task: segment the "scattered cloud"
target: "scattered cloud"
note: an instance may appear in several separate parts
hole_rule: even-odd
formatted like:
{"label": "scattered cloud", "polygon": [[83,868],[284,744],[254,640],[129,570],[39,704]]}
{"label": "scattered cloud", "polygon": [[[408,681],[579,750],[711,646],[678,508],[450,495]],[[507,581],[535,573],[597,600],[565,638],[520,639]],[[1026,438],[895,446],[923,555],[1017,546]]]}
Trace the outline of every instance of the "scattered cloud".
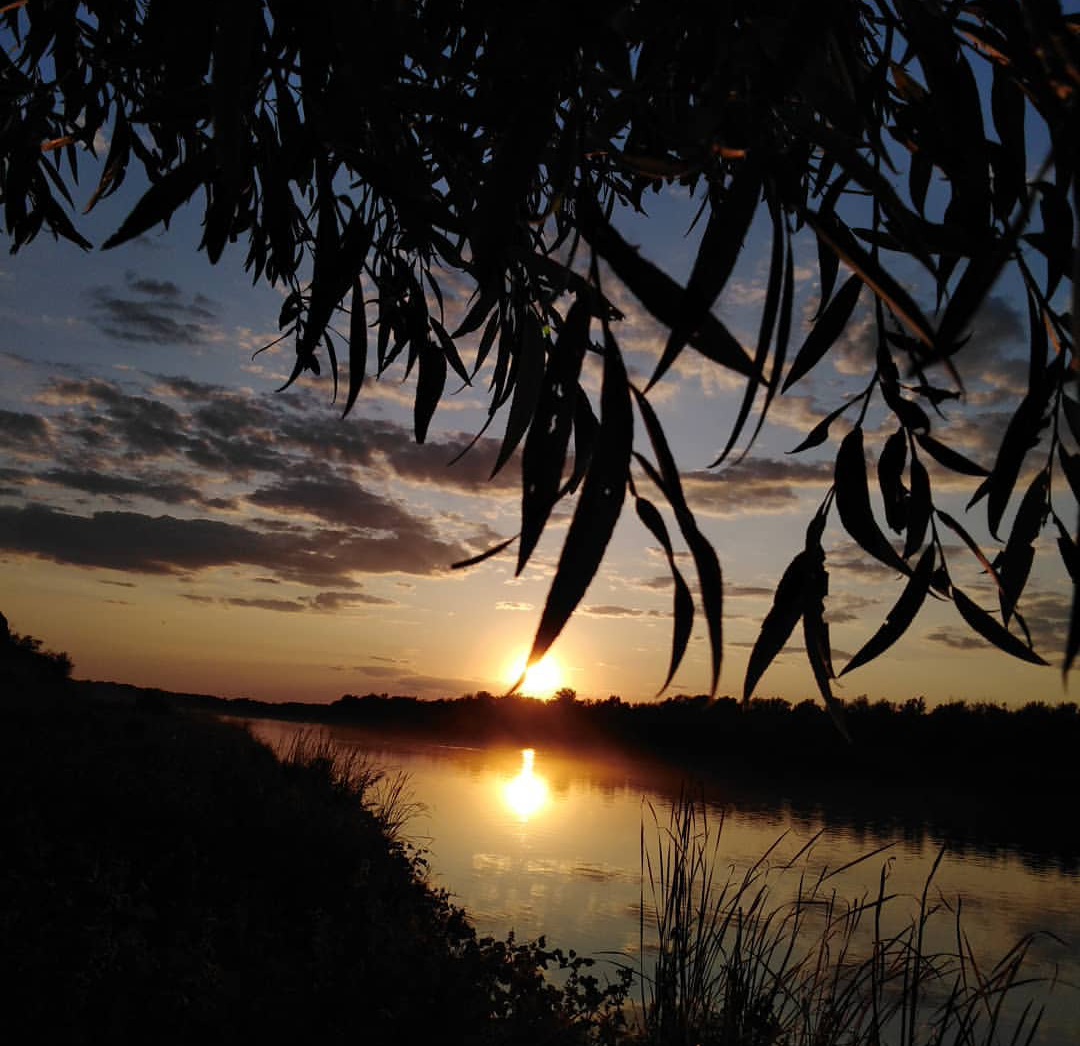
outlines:
{"label": "scattered cloud", "polygon": [[179,287],[171,281],[138,276],[128,272],[124,291],[102,286],[93,287],[87,293],[91,306],[91,320],[105,335],[126,341],[162,345],[181,345],[198,346],[214,339],[216,332],[213,326],[217,314],[215,304],[200,294],[185,300]]}

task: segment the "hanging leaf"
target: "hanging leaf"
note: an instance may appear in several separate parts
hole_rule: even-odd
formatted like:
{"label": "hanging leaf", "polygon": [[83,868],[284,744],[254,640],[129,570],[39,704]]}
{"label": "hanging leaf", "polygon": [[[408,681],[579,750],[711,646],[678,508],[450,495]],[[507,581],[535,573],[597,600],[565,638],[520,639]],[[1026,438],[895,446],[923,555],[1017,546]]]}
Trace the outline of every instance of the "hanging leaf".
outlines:
{"label": "hanging leaf", "polygon": [[928,528],[932,511],[932,497],[929,477],[923,464],[913,455],[909,472],[911,487],[908,502],[907,535],[902,557],[907,560],[921,548]]}
{"label": "hanging leaf", "polygon": [[366,317],[361,283],[358,277],[354,282],[352,291],[349,336],[349,384],[346,402],[342,417],[346,417],[353,408],[364,381],[368,348]]}
{"label": "hanging leaf", "polygon": [[1063,444],[1059,442],[1058,447],[1059,460],[1074,498],[1080,503],[1080,454],[1072,453],[1065,450]]}
{"label": "hanging leaf", "polygon": [[451,569],[462,569],[470,567],[491,558],[500,553],[518,539],[519,535],[515,535],[498,543],[494,546],[475,556],[451,564]]}
{"label": "hanging leaf", "polygon": [[897,602],[887,614],[885,622],[840,672],[841,676],[869,662],[889,649],[905,632],[914,620],[925,600],[933,576],[936,559],[936,549],[932,545],[925,550]]}
{"label": "hanging leaf", "polygon": [[650,404],[643,394],[631,386],[660,468],[660,476],[643,459],[638,457],[654,481],[664,494],[675,513],[677,523],[695,562],[710,641],[712,662],[711,695],[716,693],[722,662],[723,587],[721,567],[713,547],[697,528],[696,522],[685,500],[678,471],[659,422]]}
{"label": "hanging leaf", "polygon": [[599,425],[587,395],[578,384],[575,403],[574,426],[574,462],[571,477],[567,482],[563,493],[571,493],[577,488],[586,473],[594,448]]}
{"label": "hanging leaf", "polygon": [[986,481],[988,500],[987,513],[990,532],[996,539],[999,526],[1027,453],[1039,442],[1040,432],[1044,422],[1044,413],[1049,396],[1048,382],[1043,384],[1047,387],[1032,389],[1024,398],[1009,423],[1001,443],[993,469]]}
{"label": "hanging leaf", "polygon": [[957,534],[985,569],[999,590],[1003,592],[1003,586],[996,569],[983,552],[979,546],[964,527],[948,513],[938,508],[937,513],[938,518]]}
{"label": "hanging leaf", "polygon": [[465,386],[471,386],[471,378],[462,360],[454,342],[440,321],[432,315],[429,319],[431,327],[434,331],[449,365],[463,382]]}
{"label": "hanging leaf", "polygon": [[835,471],[836,505],[843,525],[853,539],[868,553],[899,572],[910,575],[910,568],[896,552],[879,528],[873,514],[870,502],[861,427],[855,427],[842,441],[836,460]]}
{"label": "hanging leaf", "polygon": [[755,375],[748,379],[738,414],[724,449],[709,467],[714,469],[725,460],[737,441],[752,407],[764,370],[780,300],[784,270],[784,253],[783,220],[770,192],[769,199],[773,226],[770,269],[765,302],[763,309],[754,361]]}
{"label": "hanging leaf", "polygon": [[419,347],[419,372],[414,405],[414,428],[416,442],[422,444],[425,440],[431,419],[444,391],[447,367],[444,353],[429,340],[425,338]]}
{"label": "hanging leaf", "polygon": [[1035,553],[1033,547],[1041,528],[1046,510],[1049,490],[1049,473],[1045,468],[1033,480],[1020,504],[1005,548],[1001,554],[997,566],[1002,586],[999,592],[1000,605],[1003,622],[1007,625],[1029,576]]}
{"label": "hanging leaf", "polygon": [[195,153],[151,185],[118,228],[102,245],[102,249],[109,249],[132,239],[152,228],[160,222],[167,223],[177,209],[188,200],[199,186],[211,176],[214,169],[214,158],[211,150],[204,149]]}
{"label": "hanging leaf", "polygon": [[1071,434],[1076,441],[1080,443],[1080,404],[1070,397],[1062,393],[1060,398],[1063,411]]}
{"label": "hanging leaf", "polygon": [[888,526],[896,533],[902,532],[906,526],[908,493],[901,480],[907,457],[907,441],[905,431],[901,427],[888,438],[878,459],[877,472]]}
{"label": "hanging leaf", "polygon": [[1045,666],[1049,664],[1004,627],[994,618],[976,604],[960,590],[953,585],[952,593],[954,603],[963,618],[973,630],[1001,650],[1025,662]]}
{"label": "hanging leaf", "polygon": [[516,377],[513,387],[513,397],[502,444],[491,474],[492,478],[501,470],[520,442],[533,418],[541,390],[545,363],[544,340],[535,317],[530,311],[526,317],[516,362]]}
{"label": "hanging leaf", "polygon": [[861,394],[849,400],[833,411],[815,426],[800,444],[787,453],[796,454],[823,444],[828,437],[830,425],[856,402],[862,399]]}
{"label": "hanging leaf", "polygon": [[1080,551],[1072,538],[1059,519],[1055,517],[1058,533],[1057,543],[1062,560],[1071,579],[1075,585],[1080,579]]}
{"label": "hanging leaf", "polygon": [[605,328],[604,372],[601,396],[601,421],[591,461],[567,535],[527,663],[532,666],[543,657],[583,597],[599,566],[621,511],[626,491],[633,432],[633,421],[628,382],[620,351],[613,337]]}
{"label": "hanging leaf", "polygon": [[781,578],[773,598],[773,604],[762,623],[759,634],[749,657],[743,689],[743,703],[748,702],[761,677],[783,648],[803,613],[810,572],[813,568],[812,556],[804,550],[798,553],[790,563]]}
{"label": "hanging leaf", "polygon": [[522,459],[522,530],[516,574],[520,574],[536,545],[557,499],[574,416],[579,375],[588,339],[590,316],[588,306],[579,297],[571,307],[549,358],[535,412],[525,442]]}
{"label": "hanging leaf", "polygon": [[[1080,585],[1076,585],[1074,577],[1073,598],[1070,619],[1070,623],[1063,663],[1063,677],[1066,677],[1073,664],[1077,654],[1080,650]],[[1075,550],[1077,543],[1073,542],[1073,549]],[[1080,524],[1078,524],[1078,534],[1080,534]]]}
{"label": "hanging leaf", "polygon": [[673,363],[711,308],[727,282],[744,242],[760,198],[762,186],[761,176],[752,164],[744,163],[729,186],[721,204],[712,208],[685,291],[677,319],[673,325],[660,360],[645,390],[649,390]]}
{"label": "hanging leaf", "polygon": [[694,604],[689,588],[676,564],[673,548],[665,525],[659,512],[651,502],[639,497],[635,503],[637,513],[642,522],[660,543],[666,553],[674,584],[674,592],[672,650],[668,673],[657,693],[657,697],[669,686],[685,653],[692,630],[694,614]]}
{"label": "hanging leaf", "polygon": [[828,593],[828,574],[825,568],[825,557],[819,540],[815,541],[808,536],[806,551],[808,566],[804,591],[803,624],[804,639],[808,660],[817,685],[829,713],[842,736],[850,743],[852,739],[847,727],[842,704],[832,693],[831,680],[835,678],[831,657],[831,647],[828,624],[824,618],[824,601]]}
{"label": "hanging leaf", "polygon": [[849,278],[828,306],[807,337],[795,358],[782,388],[783,393],[814,367],[835,343],[846,327],[856,306],[863,284],[862,278],[856,274]]}
{"label": "hanging leaf", "polygon": [[[590,194],[584,192],[578,195],[576,213],[586,239],[607,262],[615,274],[658,321],[673,329],[679,321],[684,307],[684,291],[676,281],[643,257],[625,241],[605,217]],[[706,310],[688,336],[689,343],[713,362],[748,377],[754,373],[753,363],[748,354],[721,321]],[[666,367],[657,369],[651,381],[658,381]]]}
{"label": "hanging leaf", "polygon": [[497,296],[493,294],[482,293],[479,298],[473,305],[451,337],[455,339],[478,329],[484,322],[488,314],[497,302]]}
{"label": "hanging leaf", "polygon": [[953,472],[976,477],[983,477],[989,475],[988,470],[924,432],[915,432],[915,438],[921,447],[939,464]]}
{"label": "hanging leaf", "polygon": [[851,238],[849,233],[836,221],[808,210],[802,210],[803,217],[819,236],[827,242],[841,259],[875,291],[892,310],[919,338],[928,347],[935,345],[935,335],[927,320],[912,298],[880,264]]}

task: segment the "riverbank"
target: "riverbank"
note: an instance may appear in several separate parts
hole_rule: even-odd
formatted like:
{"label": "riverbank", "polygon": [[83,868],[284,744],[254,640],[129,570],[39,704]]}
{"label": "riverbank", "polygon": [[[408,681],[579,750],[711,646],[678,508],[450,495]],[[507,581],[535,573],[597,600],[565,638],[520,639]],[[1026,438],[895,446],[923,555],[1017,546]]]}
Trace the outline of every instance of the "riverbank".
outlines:
{"label": "riverbank", "polygon": [[14,1041],[81,1043],[355,1042],[576,1043],[603,1041],[619,1019],[580,959],[565,991],[544,983],[543,968],[574,962],[537,946],[478,939],[463,913],[426,882],[424,858],[394,833],[393,808],[378,807],[373,768],[336,760],[328,750],[309,746],[283,761],[239,727],[166,709],[94,703],[60,681],[10,692],[0,703],[0,802],[5,856],[0,874],[0,975],[10,1002],[5,1009],[5,1029]]}

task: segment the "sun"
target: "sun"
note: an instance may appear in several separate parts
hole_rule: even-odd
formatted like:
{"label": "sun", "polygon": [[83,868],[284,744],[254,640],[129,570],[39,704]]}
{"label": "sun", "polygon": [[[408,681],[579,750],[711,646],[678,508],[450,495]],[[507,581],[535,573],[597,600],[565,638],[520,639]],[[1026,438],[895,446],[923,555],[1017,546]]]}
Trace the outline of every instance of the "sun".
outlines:
{"label": "sun", "polygon": [[547,654],[537,663],[525,668],[526,653],[522,652],[511,661],[507,677],[511,684],[516,683],[521,677],[524,668],[524,680],[518,692],[537,698],[548,699],[562,686],[562,671],[554,655]]}

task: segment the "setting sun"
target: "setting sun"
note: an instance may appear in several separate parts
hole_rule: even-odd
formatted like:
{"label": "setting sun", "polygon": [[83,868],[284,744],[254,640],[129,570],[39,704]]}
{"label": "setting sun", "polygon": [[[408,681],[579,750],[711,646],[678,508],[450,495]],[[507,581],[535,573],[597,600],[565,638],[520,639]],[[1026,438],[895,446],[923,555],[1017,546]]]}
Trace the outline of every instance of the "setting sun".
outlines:
{"label": "setting sun", "polygon": [[557,660],[550,654],[545,655],[540,661],[526,668],[525,665],[526,653],[522,652],[511,661],[506,676],[511,685],[521,679],[524,670],[524,678],[517,692],[533,697],[548,699],[563,685],[561,669]]}

